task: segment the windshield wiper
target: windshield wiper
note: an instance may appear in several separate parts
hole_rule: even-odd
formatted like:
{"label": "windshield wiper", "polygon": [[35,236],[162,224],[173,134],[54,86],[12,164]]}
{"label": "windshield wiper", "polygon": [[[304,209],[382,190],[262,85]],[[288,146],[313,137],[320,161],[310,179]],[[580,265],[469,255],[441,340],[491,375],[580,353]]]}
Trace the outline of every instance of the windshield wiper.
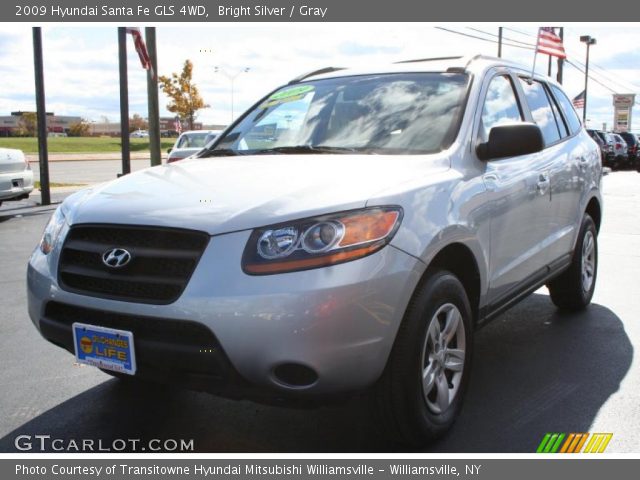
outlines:
{"label": "windshield wiper", "polygon": [[245,154],[241,151],[239,151],[232,149],[215,149],[211,150],[208,150],[197,158],[202,158],[214,156],[233,156]]}
{"label": "windshield wiper", "polygon": [[201,154],[199,158],[218,156],[256,155],[273,154],[321,154],[338,153],[342,154],[355,153],[376,153],[372,150],[364,147],[360,148],[344,147],[321,145],[296,145],[292,146],[283,146],[253,150],[217,149],[209,150]]}
{"label": "windshield wiper", "polygon": [[331,153],[370,153],[364,148],[355,148],[320,145],[296,145],[294,146],[283,146],[250,151],[250,154],[259,154],[280,153],[284,154],[295,153],[324,154]]}

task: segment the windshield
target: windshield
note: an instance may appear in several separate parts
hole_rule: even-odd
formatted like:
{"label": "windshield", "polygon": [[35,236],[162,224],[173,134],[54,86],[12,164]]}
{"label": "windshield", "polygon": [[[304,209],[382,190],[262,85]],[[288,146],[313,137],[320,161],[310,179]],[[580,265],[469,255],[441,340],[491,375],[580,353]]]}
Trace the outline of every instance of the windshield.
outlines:
{"label": "windshield", "polygon": [[414,154],[439,152],[449,147],[457,133],[469,80],[466,74],[428,73],[406,73],[346,77],[308,82],[282,88],[271,95],[251,111],[229,132],[219,141],[209,155],[224,154],[331,152],[389,153]]}
{"label": "windshield", "polygon": [[208,138],[210,134],[206,132],[200,133],[189,133],[185,134],[179,139],[178,144],[176,148],[202,148],[213,138]]}

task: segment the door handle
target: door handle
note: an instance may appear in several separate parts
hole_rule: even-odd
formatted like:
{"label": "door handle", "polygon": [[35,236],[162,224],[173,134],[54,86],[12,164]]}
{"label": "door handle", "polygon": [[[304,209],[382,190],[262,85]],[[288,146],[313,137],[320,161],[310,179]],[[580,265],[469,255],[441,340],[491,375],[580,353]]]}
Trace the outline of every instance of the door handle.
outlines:
{"label": "door handle", "polygon": [[537,190],[540,195],[544,195],[548,189],[550,185],[550,182],[548,173],[544,172],[539,174],[537,185]]}

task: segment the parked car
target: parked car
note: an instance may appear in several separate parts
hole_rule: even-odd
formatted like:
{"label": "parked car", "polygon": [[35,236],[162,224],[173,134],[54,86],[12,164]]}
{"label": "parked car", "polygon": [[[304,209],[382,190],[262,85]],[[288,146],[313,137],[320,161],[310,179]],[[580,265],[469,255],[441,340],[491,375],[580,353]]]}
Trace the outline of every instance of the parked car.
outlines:
{"label": "parked car", "polygon": [[611,133],[613,149],[613,161],[612,168],[618,169],[627,167],[629,164],[629,159],[628,148],[626,142],[620,135],[615,133]]}
{"label": "parked car", "polygon": [[149,379],[239,398],[319,401],[365,392],[379,422],[392,437],[418,445],[442,435],[457,418],[469,380],[474,331],[546,283],[552,302],[565,311],[586,309],[594,293],[598,262],[597,237],[602,215],[600,154],[559,84],[507,60],[478,56],[417,61],[362,69],[324,69],[297,78],[261,99],[211,144],[189,161],[142,170],[69,196],[55,212],[28,264],[29,315],[43,337],[74,354],[76,359],[127,380]]}
{"label": "parked car", "polygon": [[171,163],[188,157],[200,151],[208,144],[217,137],[221,131],[217,130],[195,130],[191,131],[187,131],[181,134],[172,148],[168,149],[168,154],[167,163]]}
{"label": "parked car", "polygon": [[604,135],[600,135],[601,132],[591,129],[587,129],[587,132],[591,137],[598,145],[601,155],[601,161],[603,165],[606,163],[607,156],[609,149],[608,144],[606,143]]}
{"label": "parked car", "polygon": [[22,151],[17,149],[0,148],[0,206],[3,201],[15,200],[19,200],[27,198],[34,188],[33,174],[29,162]]}
{"label": "parked car", "polygon": [[[640,171],[640,159],[637,158],[636,161],[636,169],[639,173]],[[640,134],[636,134],[636,138],[640,146]]]}
{"label": "parked car", "polygon": [[615,164],[615,140],[612,134],[607,132],[603,132],[604,136],[607,146],[607,152],[606,161],[605,165],[614,168]]}
{"label": "parked car", "polygon": [[148,138],[149,136],[149,134],[147,130],[135,130],[137,131],[133,131],[130,135],[130,138]]}
{"label": "parked car", "polygon": [[163,138],[175,138],[179,137],[179,133],[177,131],[173,130],[163,130],[160,132],[160,136]]}
{"label": "parked car", "polygon": [[638,163],[638,153],[639,141],[636,135],[629,132],[624,132],[619,134],[622,139],[624,140],[627,145],[628,161],[629,165],[633,168],[637,167]]}

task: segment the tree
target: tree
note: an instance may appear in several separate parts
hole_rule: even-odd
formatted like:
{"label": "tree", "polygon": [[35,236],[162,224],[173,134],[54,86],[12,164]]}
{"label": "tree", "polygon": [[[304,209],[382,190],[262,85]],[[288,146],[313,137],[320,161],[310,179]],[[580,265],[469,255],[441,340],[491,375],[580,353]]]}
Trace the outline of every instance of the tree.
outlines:
{"label": "tree", "polygon": [[73,137],[84,137],[89,136],[90,129],[90,125],[88,121],[84,119],[80,120],[82,121],[72,123],[69,125],[68,132],[68,136]]}
{"label": "tree", "polygon": [[197,111],[201,109],[210,107],[204,101],[200,95],[198,89],[192,80],[193,66],[192,62],[187,59],[180,74],[172,73],[170,77],[160,75],[159,80],[162,90],[171,100],[167,106],[168,111],[176,114],[182,119],[187,121],[190,129],[193,129]]}
{"label": "tree", "polygon": [[19,136],[35,137],[37,134],[37,114],[34,112],[23,112],[20,117],[17,127],[16,131],[16,135]]}
{"label": "tree", "polygon": [[137,113],[129,120],[129,131],[130,133],[137,130],[148,130],[148,122]]}

